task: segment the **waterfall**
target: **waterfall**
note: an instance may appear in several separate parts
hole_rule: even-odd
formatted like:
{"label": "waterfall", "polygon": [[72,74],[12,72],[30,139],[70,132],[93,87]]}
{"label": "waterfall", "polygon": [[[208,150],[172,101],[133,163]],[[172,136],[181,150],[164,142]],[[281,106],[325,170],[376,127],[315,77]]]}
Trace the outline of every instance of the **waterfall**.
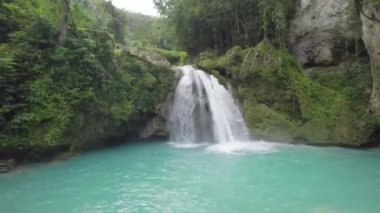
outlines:
{"label": "waterfall", "polygon": [[237,141],[249,141],[249,133],[239,108],[235,102],[231,93],[222,85],[218,81],[214,76],[208,74],[201,70],[197,70],[191,66],[184,66],[180,68],[181,78],[175,92],[175,96],[172,110],[169,116],[169,128],[171,132],[171,140],[174,142],[191,143],[198,142],[210,142],[225,143]]}

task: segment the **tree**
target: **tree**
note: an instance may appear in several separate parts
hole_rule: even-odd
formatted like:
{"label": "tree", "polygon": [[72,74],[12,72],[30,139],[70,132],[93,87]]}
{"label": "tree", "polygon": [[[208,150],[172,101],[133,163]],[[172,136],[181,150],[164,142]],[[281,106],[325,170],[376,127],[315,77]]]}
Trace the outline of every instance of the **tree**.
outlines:
{"label": "tree", "polygon": [[194,54],[207,49],[223,52],[235,45],[246,46],[252,46],[264,39],[268,39],[278,46],[283,48],[286,47],[286,35],[289,27],[289,23],[294,11],[297,0],[192,0],[154,0],[155,4],[161,15],[167,20],[167,24],[175,29],[174,33],[180,47],[185,49]]}
{"label": "tree", "polygon": [[67,39],[68,23],[70,8],[70,0],[61,0],[61,15],[59,33],[58,43],[59,45],[63,45]]}

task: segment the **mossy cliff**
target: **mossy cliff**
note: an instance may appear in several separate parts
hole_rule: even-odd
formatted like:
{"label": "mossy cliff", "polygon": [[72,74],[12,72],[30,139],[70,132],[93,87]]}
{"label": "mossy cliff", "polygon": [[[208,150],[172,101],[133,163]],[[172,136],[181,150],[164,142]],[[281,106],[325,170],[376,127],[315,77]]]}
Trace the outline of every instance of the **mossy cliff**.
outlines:
{"label": "mossy cliff", "polygon": [[[359,146],[367,144],[376,126],[376,120],[372,118],[366,110],[369,99],[368,88],[370,84],[369,69],[363,75],[351,75],[350,81],[345,81],[345,77],[340,79],[340,84],[331,81],[323,80],[319,83],[310,79],[292,55],[284,51],[277,50],[265,42],[261,42],[256,47],[245,49],[237,46],[229,50],[225,55],[218,57],[211,53],[202,53],[198,58],[197,66],[214,73],[218,73],[230,82],[241,104],[247,124],[255,138],[273,141],[302,142],[311,144],[353,146]],[[360,72],[352,68],[346,72]],[[353,83],[356,81],[364,82],[363,84]]]}
{"label": "mossy cliff", "polygon": [[26,158],[36,152],[46,153],[59,151],[63,149],[75,149],[85,146],[92,146],[99,142],[104,142],[108,137],[137,135],[147,120],[155,116],[157,109],[168,93],[173,82],[174,72],[166,63],[156,64],[145,58],[120,49],[115,44],[113,37],[105,31],[94,31],[77,29],[69,32],[69,38],[64,45],[58,45],[56,41],[57,28],[42,17],[32,17],[23,24],[8,34],[9,39],[0,44],[1,89],[0,110],[0,158],[7,158],[21,155]]}

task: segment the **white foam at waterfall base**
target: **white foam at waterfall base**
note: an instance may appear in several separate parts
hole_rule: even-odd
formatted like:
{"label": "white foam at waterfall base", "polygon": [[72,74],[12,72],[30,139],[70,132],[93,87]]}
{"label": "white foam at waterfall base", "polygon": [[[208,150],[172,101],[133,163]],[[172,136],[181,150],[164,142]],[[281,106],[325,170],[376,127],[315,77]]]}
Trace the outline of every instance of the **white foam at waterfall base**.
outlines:
{"label": "white foam at waterfall base", "polygon": [[235,141],[236,142],[227,143],[223,143],[212,145],[208,147],[207,146],[207,150],[214,153],[229,154],[243,154],[247,153],[264,154],[272,153],[277,151],[277,149],[278,145],[273,143],[262,141],[243,142]]}
{"label": "white foam at waterfall base", "polygon": [[236,141],[228,143],[218,143],[214,144],[210,143],[187,143],[175,142],[171,142],[168,144],[176,148],[187,149],[201,148],[205,148],[208,152],[212,153],[232,155],[238,155],[251,153],[254,154],[267,154],[277,152],[278,148],[281,145],[277,144],[263,141],[255,141],[247,142]]}
{"label": "white foam at waterfall base", "polygon": [[169,142],[169,145],[173,146],[177,148],[189,149],[193,148],[197,148],[202,147],[209,146],[212,144],[210,143],[189,143],[173,142]]}

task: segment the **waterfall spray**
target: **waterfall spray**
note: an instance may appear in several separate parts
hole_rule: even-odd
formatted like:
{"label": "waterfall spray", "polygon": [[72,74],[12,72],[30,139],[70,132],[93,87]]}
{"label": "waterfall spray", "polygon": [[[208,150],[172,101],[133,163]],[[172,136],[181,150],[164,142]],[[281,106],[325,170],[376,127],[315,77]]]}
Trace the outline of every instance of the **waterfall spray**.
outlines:
{"label": "waterfall spray", "polygon": [[242,115],[230,92],[222,85],[218,81],[214,76],[208,74],[201,70],[197,70],[191,66],[185,66],[180,69],[182,76],[176,89],[173,109],[170,114],[169,121],[169,127],[171,131],[171,140],[174,142],[191,143],[198,142],[210,142],[225,143],[237,141],[249,141],[249,132],[246,126]]}

